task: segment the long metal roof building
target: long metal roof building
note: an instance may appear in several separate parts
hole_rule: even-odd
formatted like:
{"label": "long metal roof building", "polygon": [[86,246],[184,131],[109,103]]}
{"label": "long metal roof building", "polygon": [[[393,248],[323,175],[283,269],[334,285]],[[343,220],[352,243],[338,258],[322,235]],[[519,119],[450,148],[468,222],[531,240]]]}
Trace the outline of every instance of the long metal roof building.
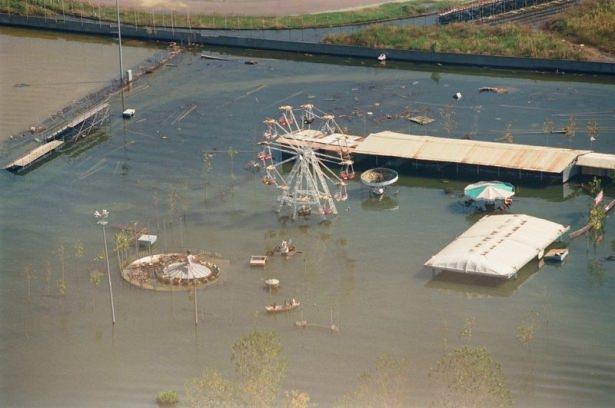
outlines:
{"label": "long metal roof building", "polygon": [[482,218],[438,253],[429,259],[424,265],[437,270],[445,270],[463,273],[485,275],[504,278],[509,278],[513,276],[524,266],[534,258],[542,258],[545,248],[556,240],[570,228],[547,220],[521,214],[506,214],[504,215],[489,215]]}
{"label": "long metal roof building", "polygon": [[577,157],[590,151],[517,144],[503,143],[424,136],[405,134],[387,131],[371,134],[355,149],[355,153],[360,154],[399,157],[426,161],[454,163],[525,170],[549,173],[562,173],[573,165]]}

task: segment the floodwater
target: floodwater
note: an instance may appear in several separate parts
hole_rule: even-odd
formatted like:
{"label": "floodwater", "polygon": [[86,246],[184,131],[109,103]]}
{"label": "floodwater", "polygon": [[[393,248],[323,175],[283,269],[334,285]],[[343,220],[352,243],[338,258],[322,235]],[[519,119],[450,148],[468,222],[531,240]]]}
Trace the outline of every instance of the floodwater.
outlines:
{"label": "floodwater", "polygon": [[[204,61],[196,53],[182,55],[175,63],[143,78],[125,98],[138,113],[132,121],[121,121],[119,100],[112,100],[112,121],[105,133],[21,176],[0,172],[0,262],[3,276],[0,285],[0,406],[152,406],[156,392],[175,388],[183,398],[184,383],[211,367],[231,375],[230,344],[255,328],[279,333],[289,365],[283,388],[306,390],[317,405],[332,406],[382,354],[408,358],[415,372],[413,394],[419,407],[429,402],[428,373],[445,350],[465,343],[484,346],[501,365],[517,407],[612,406],[615,402],[615,263],[603,260],[615,250],[615,226],[609,218],[603,240],[595,246],[583,237],[570,243],[570,256],[563,265],[528,265],[518,279],[500,284],[433,279],[422,263],[478,219],[464,211],[456,196],[470,180],[404,175],[390,200],[382,203],[369,202],[358,181],[351,182],[348,201],[339,205],[340,215],[328,224],[282,222],[274,212],[275,192],[241,167],[255,156],[263,118],[277,116],[278,105],[310,102],[336,114],[352,135],[387,129],[398,131],[496,140],[510,129],[515,142],[589,148],[586,123],[595,118],[599,131],[594,149],[615,154],[614,83],[574,76],[556,76],[390,64],[387,68],[343,59],[270,59],[271,53],[232,54],[233,61]],[[113,253],[111,263],[117,322],[112,328],[106,279],[98,287],[89,280],[92,271],[105,271],[102,232],[91,213],[104,207],[111,212],[110,225],[139,223],[159,235],[158,251],[191,249],[217,251],[230,260],[217,285],[198,293],[200,325],[193,326],[193,303],[185,292],[155,293],[134,288],[121,280]],[[580,228],[592,200],[575,185],[533,186],[522,184],[512,210]],[[264,269],[250,269],[247,259],[290,237],[303,253],[287,261],[275,257]],[[301,311],[272,317],[262,313],[264,305],[293,296],[302,302]],[[426,128],[394,117],[408,107],[438,119]],[[574,137],[541,134],[545,120],[560,129],[573,115],[577,131]],[[342,332],[334,336],[323,330],[294,328],[295,319],[328,325],[332,315]],[[272,295],[261,289],[264,278],[280,278],[281,292]],[[509,86],[508,95],[478,94],[481,86]],[[526,346],[517,339],[519,329],[531,325],[535,335]],[[204,165],[202,152],[216,150],[210,171]],[[228,153],[229,146],[239,151],[232,161]],[[456,103],[451,97],[458,90],[464,97]],[[63,294],[58,287],[64,273],[66,286]],[[258,65],[244,65],[246,58],[258,60]],[[615,190],[608,186],[606,196],[613,199]]]}
{"label": "floodwater", "polygon": [[[61,34],[45,31],[37,31],[0,27],[0,96],[0,141],[6,140],[10,136],[36,125],[68,104],[102,87],[118,75],[118,56],[117,45],[107,39]],[[124,62],[126,68],[132,67],[154,54],[158,49],[140,42],[128,41],[123,48]]]}

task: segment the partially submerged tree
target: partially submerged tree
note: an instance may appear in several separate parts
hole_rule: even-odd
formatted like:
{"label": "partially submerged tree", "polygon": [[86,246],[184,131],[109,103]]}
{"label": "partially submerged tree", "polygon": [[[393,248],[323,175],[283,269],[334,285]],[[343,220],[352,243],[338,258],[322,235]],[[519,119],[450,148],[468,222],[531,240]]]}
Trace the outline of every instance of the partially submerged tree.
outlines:
{"label": "partially submerged tree", "polygon": [[453,350],[442,357],[431,371],[430,376],[434,385],[434,400],[431,406],[440,407],[483,407],[487,408],[508,407],[513,403],[510,392],[505,385],[505,380],[500,364],[496,362],[485,348],[481,347],[464,346]]}
{"label": "partially submerged tree", "polygon": [[243,337],[232,346],[232,361],[236,372],[242,385],[243,391],[250,405],[254,407],[266,407],[272,404],[279,390],[281,382],[285,375],[286,363],[281,357],[282,349],[278,335],[273,332],[264,332],[254,331],[248,335]]}
{"label": "partially submerged tree", "polygon": [[[279,393],[281,382],[285,375],[286,369],[286,361],[281,357],[282,349],[279,338],[275,332],[266,332],[254,331],[239,339],[232,347],[232,361],[237,380],[232,380],[225,378],[218,372],[214,370],[208,370],[200,377],[193,379],[186,387],[186,399],[191,407],[234,407],[239,406],[262,407],[269,407],[274,405]],[[291,399],[296,403],[305,402],[310,400],[307,394],[302,396],[298,395]],[[297,407],[305,405],[293,405]]]}
{"label": "partially submerged tree", "polygon": [[306,408],[309,406],[310,398],[308,393],[299,391],[293,390],[286,393],[285,406],[287,408]]}
{"label": "partially submerged tree", "polygon": [[411,405],[411,383],[410,364],[404,359],[397,359],[389,355],[383,355],[377,360],[374,368],[370,371],[364,373],[359,379],[358,385],[351,391],[344,395],[340,402],[340,405],[346,407],[404,407]]}

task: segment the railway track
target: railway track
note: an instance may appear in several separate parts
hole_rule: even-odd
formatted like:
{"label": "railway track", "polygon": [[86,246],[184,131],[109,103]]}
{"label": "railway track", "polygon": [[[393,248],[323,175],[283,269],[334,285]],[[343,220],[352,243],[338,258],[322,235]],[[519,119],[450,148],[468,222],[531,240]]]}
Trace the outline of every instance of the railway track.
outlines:
{"label": "railway track", "polygon": [[536,6],[527,8],[520,9],[475,21],[480,24],[486,24],[494,26],[509,23],[517,23],[532,26],[540,26],[553,16],[578,3],[578,0],[554,0],[554,1]]}

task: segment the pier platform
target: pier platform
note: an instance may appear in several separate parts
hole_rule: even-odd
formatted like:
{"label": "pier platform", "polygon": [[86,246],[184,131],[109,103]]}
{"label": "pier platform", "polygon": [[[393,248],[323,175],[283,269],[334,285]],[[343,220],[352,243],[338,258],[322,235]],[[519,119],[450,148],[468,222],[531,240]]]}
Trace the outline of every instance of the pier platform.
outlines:
{"label": "pier platform", "polygon": [[32,150],[25,155],[12,162],[5,167],[5,169],[11,172],[16,173],[24,171],[45,158],[49,156],[65,142],[58,140],[53,140]]}
{"label": "pier platform", "polygon": [[605,177],[615,177],[615,155],[584,150],[521,144],[493,142],[406,134],[389,131],[373,133],[365,137],[337,134],[326,136],[319,131],[309,129],[278,137],[275,142],[291,147],[306,144],[317,150],[332,154],[349,154],[359,159],[363,156],[369,158],[392,158],[406,160],[417,168],[437,168],[441,170],[451,166],[453,171],[475,174],[489,173],[496,177],[501,177],[510,179],[530,176],[542,180],[553,180],[563,183],[578,175],[593,175]]}

